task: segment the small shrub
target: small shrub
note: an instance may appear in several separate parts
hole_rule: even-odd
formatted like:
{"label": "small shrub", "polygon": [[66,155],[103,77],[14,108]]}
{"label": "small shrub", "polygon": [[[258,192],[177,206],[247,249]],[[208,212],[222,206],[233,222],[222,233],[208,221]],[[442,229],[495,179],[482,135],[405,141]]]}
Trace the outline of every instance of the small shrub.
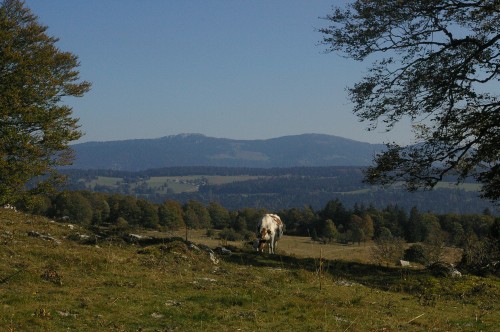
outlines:
{"label": "small shrub", "polygon": [[239,241],[243,240],[243,235],[235,231],[234,229],[230,228],[224,228],[219,234],[219,238],[226,241]]}
{"label": "small shrub", "polygon": [[416,263],[422,264],[426,264],[425,249],[422,245],[418,244],[414,244],[404,251],[404,260],[405,260]]}
{"label": "small shrub", "polygon": [[396,237],[394,238],[378,239],[375,241],[375,245],[372,250],[372,255],[375,260],[380,264],[384,263],[389,264],[398,262],[403,256],[404,252],[404,245],[405,243],[403,239]]}
{"label": "small shrub", "polygon": [[211,238],[215,236],[216,234],[216,232],[212,229],[208,229],[207,228],[206,233],[205,235],[209,238]]}

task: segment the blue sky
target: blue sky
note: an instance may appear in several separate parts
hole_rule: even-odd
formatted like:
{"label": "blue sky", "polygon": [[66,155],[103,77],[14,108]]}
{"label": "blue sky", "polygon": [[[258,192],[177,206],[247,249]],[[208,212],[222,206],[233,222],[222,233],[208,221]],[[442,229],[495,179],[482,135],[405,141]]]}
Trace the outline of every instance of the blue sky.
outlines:
{"label": "blue sky", "polygon": [[155,138],[183,133],[200,133],[208,136],[238,139],[263,139],[306,133],[323,133],[371,143],[396,142],[406,144],[413,142],[411,131],[404,125],[386,134],[383,127],[376,132],[366,132],[367,123],[360,123],[353,113],[345,88],[360,79],[370,64],[341,58],[338,54],[324,54],[324,47],[318,45],[322,37],[315,29],[327,26],[328,22],[318,18],[330,12],[332,6],[341,5],[346,1],[332,0],[124,0],[25,0],[26,5],[39,17],[39,22],[49,27],[48,34],[60,38],[58,45],[62,50],[71,52],[79,56],[81,78],[93,83],[93,89],[82,98],[68,100],[86,135],[78,142],[116,140],[140,138]]}

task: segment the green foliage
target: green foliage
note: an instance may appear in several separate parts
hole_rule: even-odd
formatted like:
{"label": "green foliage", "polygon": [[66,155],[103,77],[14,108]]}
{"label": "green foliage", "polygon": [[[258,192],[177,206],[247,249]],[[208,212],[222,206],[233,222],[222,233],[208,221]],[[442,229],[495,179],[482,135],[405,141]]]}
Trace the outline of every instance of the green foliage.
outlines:
{"label": "green foliage", "polygon": [[474,273],[480,275],[485,275],[492,274],[500,277],[500,264],[498,263],[500,260],[500,239],[493,234],[490,236],[479,240],[477,236],[473,234],[469,234],[465,239],[463,249],[462,259],[459,265],[459,267],[471,273]]}
{"label": "green foliage", "polygon": [[373,247],[372,254],[373,258],[380,264],[396,264],[399,260],[403,258],[404,254],[405,243],[403,239],[399,238],[380,238],[375,241],[375,246]]}
{"label": "green foliage", "polygon": [[[443,256],[445,245],[454,244],[450,239],[455,235],[455,229],[462,230],[464,234],[458,244],[465,249],[463,264],[470,267],[470,271],[480,272],[486,266],[491,266],[499,258],[498,251],[492,249],[498,246],[498,219],[491,215],[438,215],[430,213],[420,213],[417,208],[412,209],[409,219],[401,208],[390,206],[380,211],[372,207],[356,205],[354,209],[347,209],[336,199],[325,206],[325,209],[316,211],[307,206],[302,209],[281,210],[277,212],[285,224],[285,234],[292,235],[310,236],[315,240],[327,243],[335,241],[342,243],[369,241],[374,234],[377,241],[389,240],[400,237],[396,234],[408,234],[404,239],[409,242],[415,240],[415,234],[406,230],[417,224],[420,231],[419,238],[425,250],[424,257],[426,265],[440,261]],[[131,227],[144,227],[149,229],[176,230],[186,227],[185,219],[189,222],[188,227],[196,229],[213,227],[206,221],[211,221],[210,212],[219,210],[225,218],[229,218],[223,233],[228,239],[243,240],[253,240],[256,235],[255,231],[257,223],[267,211],[263,209],[247,208],[235,211],[229,211],[216,204],[212,204],[207,207],[196,201],[190,201],[183,206],[179,202],[171,200],[157,204],[130,196],[114,195],[84,191],[68,191],[52,197],[42,196],[33,196],[29,200],[19,201],[17,207],[26,211],[35,212],[71,222],[108,228],[119,234]],[[347,227],[330,219],[324,220],[320,217],[332,213],[350,220]],[[487,249],[477,244],[488,243]],[[293,233],[288,231],[289,225],[293,229]]]}
{"label": "green foliage", "polygon": [[156,205],[148,201],[142,199],[137,201],[137,204],[140,210],[140,223],[143,227],[152,228],[156,228],[159,224],[158,209]]}
{"label": "green foliage", "polygon": [[230,221],[229,211],[226,209],[221,205],[215,202],[210,202],[207,208],[213,225],[215,229],[222,229],[228,226]]}
{"label": "green foliage", "polygon": [[375,59],[366,76],[348,90],[356,113],[361,120],[371,122],[370,129],[375,129],[380,123],[390,130],[405,117],[412,121],[416,144],[404,148],[395,143],[387,145],[387,150],[375,157],[375,165],[366,170],[366,178],[369,183],[390,184],[402,180],[409,191],[421,188],[432,188],[447,174],[457,174],[460,182],[473,175],[482,183],[483,196],[496,201],[500,196],[500,182],[498,113],[500,104],[497,88],[499,71],[498,54],[500,50],[500,36],[497,23],[500,19],[497,0],[473,1],[418,1],[354,0],[342,8],[336,8],[326,18],[331,25],[319,30],[324,35],[323,42],[330,52],[339,52],[357,61],[362,61],[370,57]]}
{"label": "green foliage", "polygon": [[[372,187],[362,183],[362,168],[354,167],[311,167],[268,169],[229,168],[207,167],[174,167],[153,170],[130,172],[111,170],[86,170],[66,169],[62,172],[68,175],[68,184],[64,187],[70,190],[91,190],[99,192],[127,194],[160,202],[167,200],[177,200],[184,203],[190,200],[196,200],[208,206],[215,201],[226,209],[236,210],[249,207],[281,212],[291,213],[290,219],[295,220],[304,219],[300,224],[290,224],[288,230],[290,234],[305,233],[307,228],[296,228],[306,223],[313,224],[317,217],[311,209],[320,209],[332,201],[342,201],[344,207],[368,204],[377,209],[384,209],[391,204],[395,211],[388,210],[383,213],[405,213],[414,206],[423,211],[433,211],[437,213],[480,213],[486,209],[494,210],[494,204],[478,197],[480,184],[474,182],[456,185],[453,177],[447,178],[444,183],[440,183],[436,190],[408,193],[398,186],[391,188]],[[342,217],[338,215],[329,215],[321,216],[324,220],[331,219],[340,225],[345,225],[349,220],[349,216]],[[172,193],[166,193],[163,188],[164,182],[190,186],[182,190],[178,188]],[[400,230],[391,229],[395,236],[403,236]],[[148,189],[142,188],[144,184],[148,185]],[[360,210],[355,213],[361,216]],[[392,217],[402,218],[396,215]]]}
{"label": "green foliage", "polygon": [[211,227],[211,220],[210,215],[208,211],[204,205],[197,201],[191,200],[183,206],[184,216],[184,221],[187,227],[196,229],[201,228],[207,228]]}
{"label": "green foliage", "polygon": [[169,200],[161,204],[158,209],[159,221],[160,225],[172,230],[176,230],[185,226],[183,216],[183,212],[181,204],[175,201]]}
{"label": "green foliage", "polygon": [[226,228],[219,232],[219,238],[224,240],[227,241],[242,241],[244,238],[244,236],[239,232],[231,228]]}
{"label": "green foliage", "polygon": [[389,239],[393,238],[393,236],[390,230],[386,227],[381,227],[379,233],[377,237],[377,239]]}
{"label": "green foliage", "polygon": [[56,167],[69,164],[72,158],[68,143],[79,138],[82,134],[78,129],[78,119],[72,117],[72,108],[61,104],[62,97],[80,97],[91,88],[89,82],[79,82],[77,68],[79,64],[76,56],[70,53],[60,51],[56,44],[58,40],[46,34],[47,27],[40,25],[37,21],[37,17],[19,0],[3,0],[0,5],[0,204],[13,203],[29,192],[25,185],[32,179],[40,176],[31,192],[47,192],[52,184],[58,182]]}
{"label": "green foliage", "polygon": [[328,242],[332,242],[338,238],[338,232],[336,227],[334,223],[331,219],[329,219],[325,221],[321,234],[321,237],[327,241]]}
{"label": "green foliage", "polygon": [[108,198],[108,202],[110,209],[110,222],[115,223],[120,217],[124,219],[131,225],[136,225],[140,224],[141,210],[137,204],[137,200],[131,196],[113,195]]}
{"label": "green foliage", "polygon": [[352,214],[350,219],[349,228],[351,232],[351,241],[360,243],[361,241],[365,242],[369,240],[373,237],[374,231],[374,227],[372,218],[367,214],[362,217],[355,214]]}
{"label": "green foliage", "polygon": [[92,206],[87,198],[79,192],[62,192],[55,198],[53,207],[54,211],[53,213],[55,217],[62,219],[67,218],[71,221],[77,223],[86,224],[90,224],[92,220],[93,212]]}
{"label": "green foliage", "polygon": [[52,202],[50,198],[46,195],[41,194],[41,195],[24,196],[22,200],[18,201],[17,205],[23,210],[28,212],[32,214],[45,216],[49,214],[51,208]]}
{"label": "green foliage", "polygon": [[408,261],[422,264],[426,264],[427,260],[425,256],[425,248],[420,244],[414,244],[404,251],[404,259]]}

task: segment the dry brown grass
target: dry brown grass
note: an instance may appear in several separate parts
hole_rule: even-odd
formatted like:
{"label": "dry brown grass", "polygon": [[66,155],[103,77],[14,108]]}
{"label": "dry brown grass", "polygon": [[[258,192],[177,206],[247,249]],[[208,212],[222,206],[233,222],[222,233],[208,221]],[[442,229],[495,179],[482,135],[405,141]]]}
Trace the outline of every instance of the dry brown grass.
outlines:
{"label": "dry brown grass", "polygon": [[[302,258],[319,258],[321,252],[323,259],[332,260],[342,260],[363,263],[374,263],[372,255],[372,250],[375,245],[373,241],[369,241],[361,244],[347,244],[331,243],[323,244],[316,241],[312,241],[310,237],[292,236],[285,235],[278,243],[278,250],[281,254],[294,256]],[[214,247],[224,245],[216,235],[212,237],[206,237],[206,230],[188,230],[188,240],[197,243],[202,243]],[[450,263],[457,263],[461,258],[461,250],[457,248],[446,247],[443,260]],[[164,233],[158,232],[147,234],[159,236],[176,236],[185,238],[185,230]],[[243,241],[228,241],[227,244],[235,247],[242,248],[247,244]],[[406,245],[408,248],[411,244]]]}

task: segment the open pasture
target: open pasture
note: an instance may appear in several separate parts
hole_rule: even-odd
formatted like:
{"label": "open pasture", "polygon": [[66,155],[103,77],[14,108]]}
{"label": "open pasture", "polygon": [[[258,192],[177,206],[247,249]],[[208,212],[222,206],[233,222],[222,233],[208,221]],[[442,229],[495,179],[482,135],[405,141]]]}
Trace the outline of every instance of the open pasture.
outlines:
{"label": "open pasture", "polygon": [[[0,210],[0,331],[270,331],[496,331],[500,323],[499,308],[499,279],[465,276],[459,279],[435,278],[423,270],[380,266],[364,263],[362,251],[357,259],[323,258],[301,256],[297,253],[290,253],[293,244],[284,239],[278,255],[260,255],[244,248],[234,250],[231,255],[210,257],[209,253],[182,241],[165,239],[161,244],[142,246],[128,244],[118,236],[98,239],[96,243],[84,242],[85,235],[94,236],[86,229],[16,212]],[[355,252],[369,246],[347,246]],[[302,243],[313,252],[318,249],[310,243]]]}

